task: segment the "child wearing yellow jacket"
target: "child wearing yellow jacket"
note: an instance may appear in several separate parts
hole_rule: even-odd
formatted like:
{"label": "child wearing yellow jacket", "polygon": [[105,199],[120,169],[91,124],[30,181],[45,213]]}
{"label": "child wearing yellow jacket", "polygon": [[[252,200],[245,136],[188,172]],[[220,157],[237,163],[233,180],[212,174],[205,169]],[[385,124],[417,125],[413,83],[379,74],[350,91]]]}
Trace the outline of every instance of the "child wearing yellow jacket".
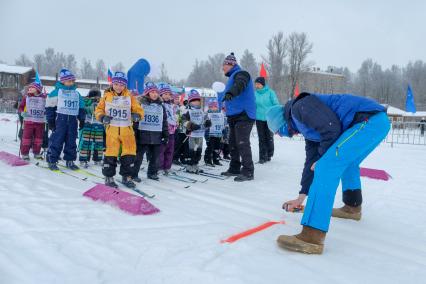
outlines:
{"label": "child wearing yellow jacket", "polygon": [[119,174],[122,176],[122,183],[129,188],[135,188],[135,183],[131,180],[136,153],[136,143],[132,125],[132,121],[137,123],[143,117],[144,111],[136,99],[127,88],[127,78],[125,73],[121,72],[115,72],[112,81],[112,87],[106,90],[97,107],[95,113],[96,119],[105,124],[106,138],[106,150],[104,160],[104,164],[102,172],[105,177],[105,185],[113,187],[118,187],[113,178],[116,174],[117,160],[121,145],[120,170]]}

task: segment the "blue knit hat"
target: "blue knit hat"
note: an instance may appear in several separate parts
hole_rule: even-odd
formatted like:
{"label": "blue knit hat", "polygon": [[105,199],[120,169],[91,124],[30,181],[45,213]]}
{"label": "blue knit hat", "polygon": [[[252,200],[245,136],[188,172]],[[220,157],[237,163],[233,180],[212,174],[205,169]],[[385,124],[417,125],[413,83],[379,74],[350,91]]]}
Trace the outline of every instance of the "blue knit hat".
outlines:
{"label": "blue knit hat", "polygon": [[76,79],[75,75],[70,71],[67,69],[61,69],[59,74],[60,82],[62,83],[66,81],[75,81]]}
{"label": "blue knit hat", "polygon": [[156,84],[152,82],[147,82],[145,85],[143,95],[147,95],[152,91],[154,91],[159,92],[158,88]]}
{"label": "blue knit hat", "polygon": [[163,96],[165,94],[172,94],[172,91],[169,85],[164,83],[162,83],[158,85],[159,92],[160,96]]}
{"label": "blue knit hat", "polygon": [[188,102],[190,102],[194,100],[201,100],[201,97],[198,91],[194,89],[190,90],[188,97]]}
{"label": "blue knit hat", "polygon": [[285,136],[290,137],[290,134],[289,134],[287,122],[284,117],[284,106],[280,105],[277,105],[272,107],[266,112],[266,116],[267,122],[269,128],[274,134],[278,132],[281,136]]}
{"label": "blue knit hat", "polygon": [[28,87],[29,88],[34,88],[40,93],[42,92],[42,88],[43,88],[41,84],[40,86],[40,84],[36,82],[33,82],[29,84]]}
{"label": "blue knit hat", "polygon": [[116,83],[121,84],[125,86],[127,86],[128,80],[126,74],[123,72],[118,71],[116,72],[115,72],[112,78],[112,82],[113,84]]}

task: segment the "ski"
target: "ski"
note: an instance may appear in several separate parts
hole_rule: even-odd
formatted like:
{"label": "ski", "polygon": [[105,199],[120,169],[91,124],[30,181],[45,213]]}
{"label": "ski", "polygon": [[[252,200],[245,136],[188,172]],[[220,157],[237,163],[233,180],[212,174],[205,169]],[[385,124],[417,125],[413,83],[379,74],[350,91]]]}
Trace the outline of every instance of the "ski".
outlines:
{"label": "ski", "polygon": [[[177,173],[173,172],[168,175],[166,175],[167,177],[184,182],[190,183],[194,183],[198,182],[200,181],[199,180],[184,176],[176,174]],[[207,180],[208,179],[199,182],[205,183]]]}
{"label": "ski", "polygon": [[64,174],[80,180],[87,181],[88,181],[88,179],[87,177],[83,177],[76,175],[75,175],[71,173],[60,170],[50,170],[48,166],[41,165],[40,162],[36,162],[35,165],[38,167],[49,170],[52,172],[60,174]]}
{"label": "ski", "polygon": [[198,175],[204,176],[216,179],[222,180],[226,180],[228,177],[220,175],[221,174],[217,174],[206,172],[199,172]]}
{"label": "ski", "polygon": [[[88,175],[89,176],[98,178],[104,180],[104,177],[102,176],[97,175],[86,170],[79,168],[79,169],[72,171],[75,172],[80,173],[84,175]],[[68,169],[67,167],[61,164],[58,164],[59,167],[64,169]]]}
{"label": "ski", "polygon": [[[143,197],[152,199],[153,198],[155,197],[155,194],[152,194],[152,195],[145,192],[137,188],[138,187],[133,188],[125,187],[125,189],[128,189],[133,191],[139,194]],[[119,183],[123,185],[125,185],[120,181],[116,181]],[[122,189],[123,191],[123,188],[119,188]]]}

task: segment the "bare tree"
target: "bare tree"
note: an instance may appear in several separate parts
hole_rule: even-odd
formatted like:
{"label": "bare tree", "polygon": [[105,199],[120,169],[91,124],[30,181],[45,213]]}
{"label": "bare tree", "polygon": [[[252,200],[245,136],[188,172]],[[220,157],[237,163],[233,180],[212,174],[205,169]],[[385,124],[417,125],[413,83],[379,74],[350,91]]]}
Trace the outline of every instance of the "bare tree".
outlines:
{"label": "bare tree", "polygon": [[249,73],[253,80],[257,77],[259,73],[259,69],[257,65],[257,63],[253,54],[247,48],[244,52],[242,57],[241,58],[240,63],[241,67]]}
{"label": "bare tree", "polygon": [[125,67],[122,62],[119,62],[113,66],[112,67],[112,71],[115,72],[119,71],[124,72],[125,72]]}
{"label": "bare tree", "polygon": [[284,36],[283,32],[279,32],[271,37],[267,45],[268,54],[263,57],[267,70],[269,74],[269,84],[276,92],[283,102],[285,101],[284,90],[285,85],[284,80],[288,70],[285,61],[287,54],[287,41]]}
{"label": "bare tree", "polygon": [[99,59],[96,61],[95,68],[96,77],[100,79],[98,80],[105,80],[107,77],[107,69],[105,64],[103,60],[101,59]]}
{"label": "bare tree", "polygon": [[35,64],[24,54],[22,54],[18,57],[19,58],[15,60],[15,64],[19,66],[31,67]]}
{"label": "bare tree", "polygon": [[91,62],[92,61],[85,59],[87,58],[83,58],[80,69],[80,74],[81,78],[86,79],[96,79],[97,73],[96,75],[96,70],[92,67]]}
{"label": "bare tree", "polygon": [[301,72],[305,71],[309,67],[306,62],[308,55],[312,52],[313,44],[309,42],[306,34],[293,32],[293,33],[289,35],[287,42],[288,42],[288,61],[289,69],[290,87],[291,87],[289,96],[293,94],[297,83],[299,80]]}
{"label": "bare tree", "polygon": [[168,75],[168,73],[165,65],[163,61],[160,66],[160,78],[159,76],[158,81],[167,83],[171,83],[169,82],[171,81]]}

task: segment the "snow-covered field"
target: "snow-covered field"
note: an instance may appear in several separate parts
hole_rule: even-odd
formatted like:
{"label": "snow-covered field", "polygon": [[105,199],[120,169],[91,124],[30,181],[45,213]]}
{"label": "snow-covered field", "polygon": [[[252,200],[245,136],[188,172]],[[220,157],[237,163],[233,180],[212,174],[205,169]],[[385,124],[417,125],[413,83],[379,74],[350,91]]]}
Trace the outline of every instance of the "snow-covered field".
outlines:
{"label": "snow-covered field", "polygon": [[[204,184],[198,183],[185,190],[182,183],[163,179],[161,183],[145,182],[144,189],[157,197],[149,201],[162,210],[159,214],[148,216],[132,216],[107,205],[94,202],[81,195],[93,185],[88,182],[53,173],[35,166],[12,167],[0,162],[0,283],[234,283],[424,283],[426,275],[426,187],[426,147],[408,145],[391,147],[384,143],[364,162],[363,166],[386,170],[394,178],[386,182],[363,178],[364,192],[363,219],[359,222],[334,219],[327,237],[325,252],[320,256],[305,255],[284,251],[277,247],[275,240],[281,234],[299,233],[301,214],[284,213],[281,208],[282,202],[297,195],[304,158],[304,142],[276,139],[276,154],[272,162],[265,165],[256,165],[255,181],[241,184],[229,180],[223,181],[210,179]],[[18,143],[14,142],[16,116],[0,114],[0,149],[18,154]],[[277,225],[232,244],[220,244],[221,239],[271,220],[284,220],[287,224]],[[257,141],[253,140],[253,151],[257,161]],[[340,190],[336,197],[336,207],[341,205]]]}

